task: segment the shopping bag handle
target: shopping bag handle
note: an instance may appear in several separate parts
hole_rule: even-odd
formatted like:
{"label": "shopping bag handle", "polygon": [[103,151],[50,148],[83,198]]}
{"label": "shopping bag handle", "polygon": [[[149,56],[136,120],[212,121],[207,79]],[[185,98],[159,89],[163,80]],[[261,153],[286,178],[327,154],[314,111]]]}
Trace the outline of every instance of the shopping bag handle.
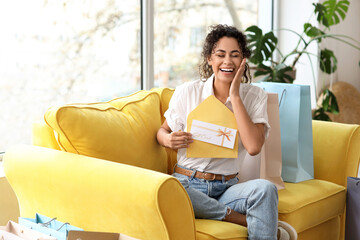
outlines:
{"label": "shopping bag handle", "polygon": [[[57,219],[55,216],[54,218],[53,218],[47,222],[43,223],[38,223],[41,225],[48,228],[51,222]],[[64,226],[68,224],[70,225],[70,223],[66,222],[62,224],[56,231],[58,231]]]}
{"label": "shopping bag handle", "polygon": [[56,220],[56,217],[55,217],[50,220],[44,223],[39,223],[37,224],[41,225],[45,227],[49,227],[50,223],[55,220]]}
{"label": "shopping bag handle", "polygon": [[56,231],[58,231],[64,226],[68,224],[70,225],[70,223],[66,222],[62,224]]}
{"label": "shopping bag handle", "polygon": [[[282,102],[283,96],[286,90],[287,89],[283,89],[280,99],[279,103],[279,107],[280,107]],[[265,88],[262,89],[265,91]]]}
{"label": "shopping bag handle", "polygon": [[286,89],[283,89],[280,99],[279,106],[280,107],[282,102],[284,93],[285,93]]}

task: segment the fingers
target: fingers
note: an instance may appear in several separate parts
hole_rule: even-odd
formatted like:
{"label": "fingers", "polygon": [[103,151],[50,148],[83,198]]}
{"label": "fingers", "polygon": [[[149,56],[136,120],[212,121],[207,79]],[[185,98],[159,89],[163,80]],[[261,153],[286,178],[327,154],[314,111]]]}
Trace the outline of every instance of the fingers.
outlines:
{"label": "fingers", "polygon": [[238,96],[239,94],[239,90],[241,82],[242,77],[245,70],[246,62],[246,58],[244,58],[241,63],[232,82],[230,88],[229,92],[230,96]]}
{"label": "fingers", "polygon": [[179,131],[180,132],[173,132],[170,134],[169,143],[170,148],[174,149],[185,148],[189,147],[189,144],[193,142],[192,135],[191,133]]}
{"label": "fingers", "polygon": [[245,70],[246,62],[246,58],[244,58],[241,63],[239,68],[234,78],[235,79],[241,79],[242,76]]}

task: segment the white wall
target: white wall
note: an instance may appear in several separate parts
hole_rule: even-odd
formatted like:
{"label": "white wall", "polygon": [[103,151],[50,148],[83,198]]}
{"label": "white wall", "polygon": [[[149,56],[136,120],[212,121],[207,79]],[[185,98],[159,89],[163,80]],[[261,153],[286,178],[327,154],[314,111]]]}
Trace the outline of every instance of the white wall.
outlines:
{"label": "white wall", "polygon": [[[336,57],[338,61],[338,70],[333,74],[332,79],[333,82],[340,81],[346,82],[351,84],[355,87],[360,91],[360,68],[359,64],[360,58],[360,51],[357,50],[345,44],[335,40],[328,39],[323,42],[321,46],[333,50]],[[360,42],[360,0],[350,0],[350,6],[346,17],[344,21],[337,25],[331,27],[330,33],[335,34],[341,34],[346,35],[355,39]],[[329,84],[331,77],[326,74],[319,74],[319,89],[322,85],[322,79],[324,78],[326,84]],[[324,3],[324,0],[320,1]]]}
{"label": "white wall", "polygon": [[[318,93],[332,81],[342,81],[350,83],[360,91],[360,69],[359,65],[360,57],[360,51],[335,40],[327,40],[322,43],[321,47],[325,47],[334,51],[338,61],[338,69],[332,76],[325,74],[318,70],[317,59],[312,56],[313,65],[316,76],[316,90]],[[277,16],[278,28],[289,28],[299,33],[303,32],[303,24],[309,20],[314,8],[311,3],[323,2],[326,0],[277,0]],[[344,34],[360,41],[360,0],[350,0],[350,7],[344,21],[337,25],[331,27],[331,34]],[[295,83],[300,84],[307,84],[311,85],[312,95],[312,107],[316,107],[315,98],[315,89],[310,65],[306,56],[302,56],[297,66],[297,74]],[[298,38],[282,30],[279,35],[279,43],[280,49],[284,52],[291,50],[294,46],[294,42]],[[312,43],[308,50],[317,55],[318,48],[317,44]],[[310,23],[317,25],[314,17]]]}
{"label": "white wall", "polygon": [[[305,22],[308,22],[312,14],[314,8],[312,4],[318,2],[313,0],[277,0],[277,12],[275,22],[279,23],[277,29],[290,29],[302,34],[303,30],[303,26]],[[312,107],[316,107],[315,92],[315,84],[310,62],[307,55],[302,55],[296,65],[296,80],[294,83],[298,84],[311,85]],[[280,30],[278,34],[279,47],[282,53],[286,54],[295,49],[297,43],[299,39],[299,37],[293,33],[284,30]],[[315,77],[315,83],[318,75],[317,59],[314,55],[311,59]],[[317,54],[318,46],[315,42],[311,44],[306,50],[314,54]],[[316,19],[313,17],[310,22],[313,25],[317,26]],[[286,63],[291,64],[294,58],[290,58]]]}

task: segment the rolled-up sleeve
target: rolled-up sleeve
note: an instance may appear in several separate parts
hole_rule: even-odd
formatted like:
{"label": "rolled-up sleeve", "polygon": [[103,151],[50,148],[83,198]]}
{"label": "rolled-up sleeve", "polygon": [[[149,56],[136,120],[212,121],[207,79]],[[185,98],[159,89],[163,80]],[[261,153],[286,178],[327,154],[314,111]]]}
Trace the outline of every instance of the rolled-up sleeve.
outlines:
{"label": "rolled-up sleeve", "polygon": [[185,106],[186,97],[184,94],[184,87],[180,86],[176,88],[174,93],[169,103],[169,106],[167,110],[164,114],[165,117],[168,125],[172,131],[180,131],[178,130],[184,131],[186,121]]}
{"label": "rolled-up sleeve", "polygon": [[252,103],[254,103],[252,107],[250,107],[249,115],[254,124],[260,123],[264,124],[265,128],[265,138],[267,138],[269,134],[270,128],[271,128],[268,122],[267,103],[267,94],[261,89],[259,89],[259,91],[257,95],[257,99]]}

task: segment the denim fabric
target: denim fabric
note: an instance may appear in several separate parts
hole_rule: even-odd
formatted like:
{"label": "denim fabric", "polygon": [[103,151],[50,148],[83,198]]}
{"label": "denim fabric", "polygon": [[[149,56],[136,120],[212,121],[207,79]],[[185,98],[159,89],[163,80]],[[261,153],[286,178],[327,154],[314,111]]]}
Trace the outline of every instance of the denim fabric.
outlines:
{"label": "denim fabric", "polygon": [[233,210],[246,215],[248,227],[248,240],[272,240],[277,239],[277,233],[278,211],[277,207],[278,199],[277,189],[274,184],[266,180],[260,179],[252,180],[242,183],[237,184],[238,180],[236,177],[227,181],[223,180],[216,180],[210,181],[187,176],[175,173],[172,175],[179,180],[186,190],[191,200],[196,218],[201,218],[219,220],[223,220],[229,207]]}

